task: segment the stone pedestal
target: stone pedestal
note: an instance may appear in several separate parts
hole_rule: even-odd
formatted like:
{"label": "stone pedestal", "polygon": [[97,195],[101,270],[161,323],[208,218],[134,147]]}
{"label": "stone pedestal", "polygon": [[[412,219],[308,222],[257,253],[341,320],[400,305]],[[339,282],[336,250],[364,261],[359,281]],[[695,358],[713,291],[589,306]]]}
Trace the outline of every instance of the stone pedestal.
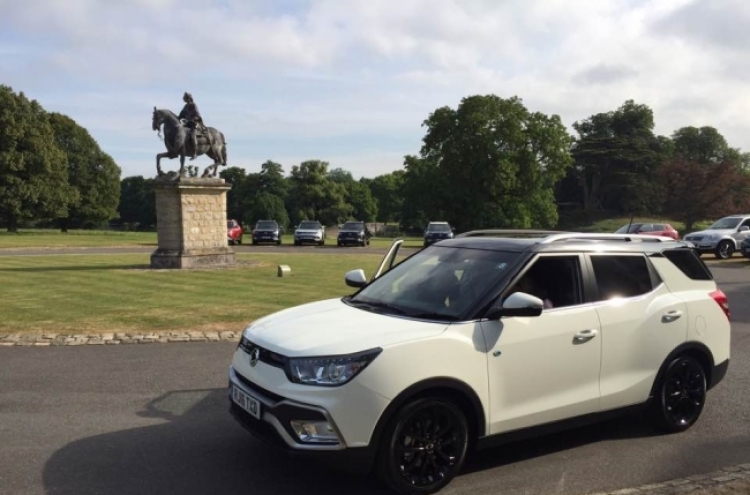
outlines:
{"label": "stone pedestal", "polygon": [[175,180],[156,180],[154,185],[157,218],[158,248],[151,254],[151,268],[206,268],[227,266],[235,264],[235,253],[228,247],[227,238],[226,193],[231,188],[223,179],[182,178]]}

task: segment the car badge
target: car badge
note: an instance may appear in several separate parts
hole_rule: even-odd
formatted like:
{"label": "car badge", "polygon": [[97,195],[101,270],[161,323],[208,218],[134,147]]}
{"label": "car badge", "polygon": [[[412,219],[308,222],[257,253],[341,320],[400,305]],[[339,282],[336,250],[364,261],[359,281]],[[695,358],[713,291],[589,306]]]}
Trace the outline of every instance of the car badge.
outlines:
{"label": "car badge", "polygon": [[250,356],[250,363],[251,367],[255,367],[260,357],[260,349],[256,347],[251,353]]}

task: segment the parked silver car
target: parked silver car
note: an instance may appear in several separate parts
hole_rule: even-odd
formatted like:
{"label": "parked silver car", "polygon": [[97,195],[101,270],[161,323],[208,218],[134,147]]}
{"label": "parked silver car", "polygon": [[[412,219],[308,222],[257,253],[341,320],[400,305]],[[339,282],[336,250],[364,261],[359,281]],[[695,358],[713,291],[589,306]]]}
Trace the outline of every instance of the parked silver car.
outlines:
{"label": "parked silver car", "polygon": [[709,227],[707,230],[691,233],[685,236],[684,240],[692,243],[697,251],[701,253],[714,253],[717,258],[722,259],[727,259],[731,257],[735,251],[740,250],[740,246],[743,241],[750,236],[750,214],[743,215],[734,215],[722,218]]}
{"label": "parked silver car", "polygon": [[318,221],[302,221],[294,232],[294,244],[298,246],[304,243],[313,243],[321,246],[325,244],[325,227]]}

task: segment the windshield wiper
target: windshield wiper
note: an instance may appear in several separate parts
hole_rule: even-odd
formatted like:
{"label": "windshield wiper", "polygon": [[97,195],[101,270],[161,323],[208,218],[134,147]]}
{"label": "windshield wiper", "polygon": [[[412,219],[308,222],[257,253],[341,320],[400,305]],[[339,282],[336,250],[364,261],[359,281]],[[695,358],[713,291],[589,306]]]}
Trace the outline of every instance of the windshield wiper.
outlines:
{"label": "windshield wiper", "polygon": [[424,312],[420,313],[408,313],[407,316],[415,318],[426,319],[430,319],[446,321],[458,321],[459,318],[457,316],[440,313],[430,312]]}
{"label": "windshield wiper", "polygon": [[399,307],[391,304],[377,301],[365,301],[349,299],[347,302],[351,304],[365,306],[371,309],[385,309],[401,315],[405,315],[408,313]]}

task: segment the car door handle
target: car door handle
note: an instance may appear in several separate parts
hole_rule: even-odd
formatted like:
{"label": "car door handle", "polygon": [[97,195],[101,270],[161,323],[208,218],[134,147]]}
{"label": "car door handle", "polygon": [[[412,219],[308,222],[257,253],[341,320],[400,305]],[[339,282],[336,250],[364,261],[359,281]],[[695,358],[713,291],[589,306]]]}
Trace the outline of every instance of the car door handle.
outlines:
{"label": "car door handle", "polygon": [[586,330],[583,330],[575,334],[574,339],[575,343],[579,343],[587,341],[595,337],[599,332],[595,329],[590,329]]}
{"label": "car door handle", "polygon": [[664,314],[662,317],[662,322],[665,323],[670,323],[675,321],[680,318],[683,314],[682,311],[675,310]]}

